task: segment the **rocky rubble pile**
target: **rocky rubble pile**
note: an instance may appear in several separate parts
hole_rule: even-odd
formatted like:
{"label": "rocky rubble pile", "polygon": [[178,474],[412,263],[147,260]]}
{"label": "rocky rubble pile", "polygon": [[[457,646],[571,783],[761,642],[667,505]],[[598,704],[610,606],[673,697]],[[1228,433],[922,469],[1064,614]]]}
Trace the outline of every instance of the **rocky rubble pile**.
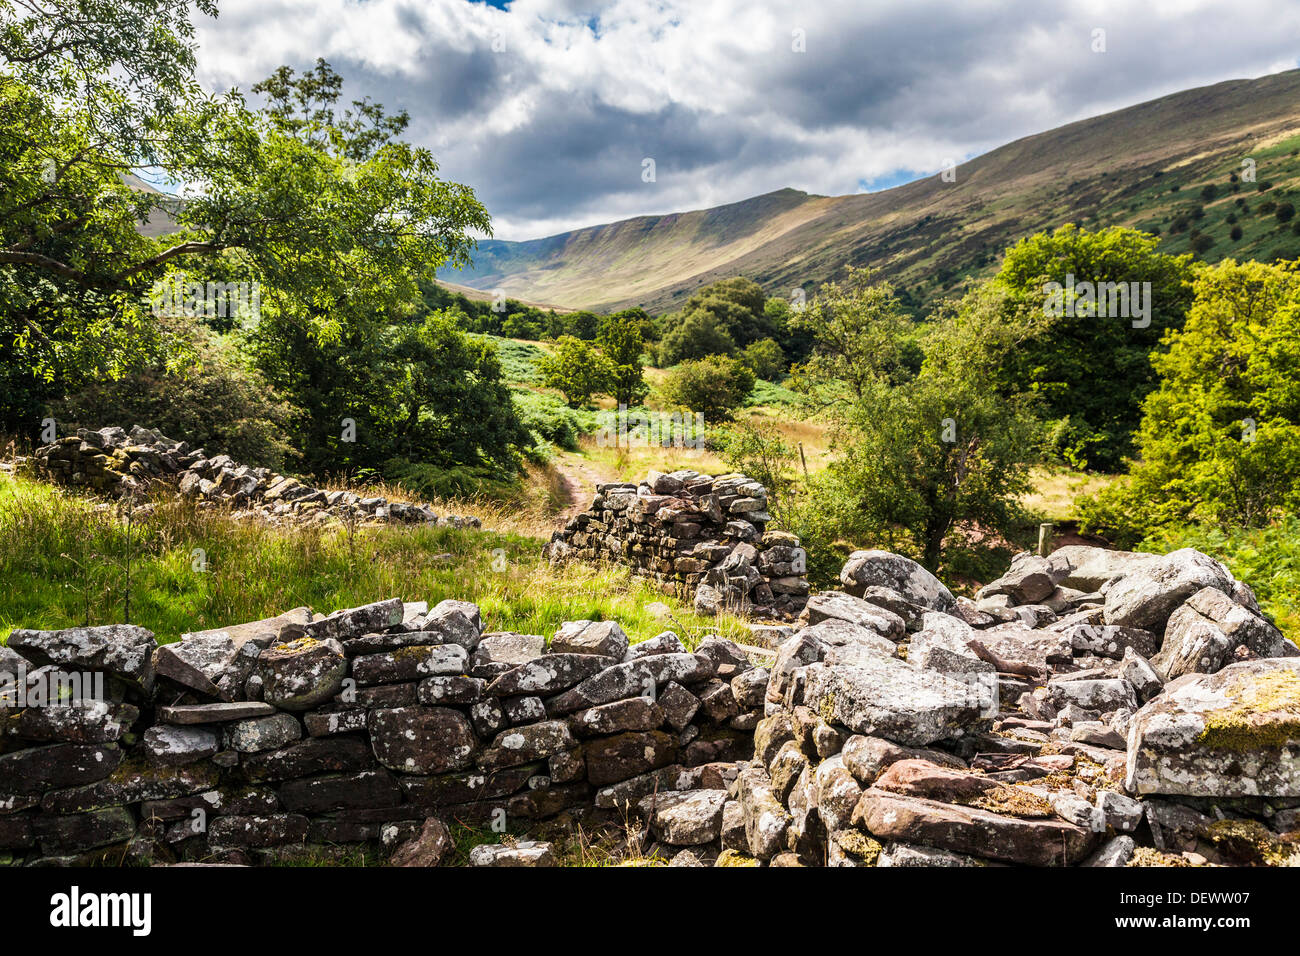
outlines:
{"label": "rocky rubble pile", "polygon": [[322,522],[339,519],[373,522],[432,523],[455,527],[480,527],[479,518],[435,514],[427,505],[393,502],[381,497],[363,497],[351,491],[326,491],[268,469],[243,466],[225,455],[208,456],[203,449],[169,439],[154,430],[135,425],[129,432],[117,426],[93,431],[85,429],[37,449],[29,463],[36,473],[53,481],[115,497],[165,482],[201,505],[235,509],[235,517],[257,517],[273,522]]}
{"label": "rocky rubble pile", "polygon": [[743,610],[759,616],[784,617],[799,613],[809,592],[805,556],[796,535],[765,529],[772,516],[767,511],[767,492],[762,484],[739,474],[712,476],[686,470],[665,474],[653,471],[639,484],[600,484],[590,508],[571,519],[546,547],[551,560],[615,561],[632,567],[636,573],[693,600],[696,611],[712,615],[725,608]]}
{"label": "rocky rubble pile", "polygon": [[[520,830],[554,815],[619,817],[626,806],[668,789],[720,794],[751,751],[753,728],[762,717],[767,674],[725,639],[705,639],[690,652],[671,631],[633,646],[616,622],[568,621],[552,637],[486,632],[476,605],[446,600],[434,607],[392,599],[323,616],[301,607],[272,619],[190,634],[160,646],[148,630],[126,625],[48,631],[16,629],[0,652],[0,859],[26,864],[75,864],[94,860],[259,862],[313,848],[380,844],[400,862],[435,863],[445,852],[450,821]],[[472,865],[555,865],[555,856],[545,844],[523,843],[475,849]]]}
{"label": "rocky rubble pile", "polygon": [[743,827],[722,836],[730,860],[775,865],[885,866],[1282,864],[1300,861],[1300,651],[1261,614],[1251,590],[1210,557],[1189,549],[1158,556],[1067,546],[1047,558],[1020,554],[1006,575],[981,590],[976,600],[958,599],[914,561],[884,552],[856,552],[842,570],[843,591],[813,595],[802,616],[804,626],[780,646],[768,686],[768,713],[755,732],[755,760],[741,769],[733,789]]}

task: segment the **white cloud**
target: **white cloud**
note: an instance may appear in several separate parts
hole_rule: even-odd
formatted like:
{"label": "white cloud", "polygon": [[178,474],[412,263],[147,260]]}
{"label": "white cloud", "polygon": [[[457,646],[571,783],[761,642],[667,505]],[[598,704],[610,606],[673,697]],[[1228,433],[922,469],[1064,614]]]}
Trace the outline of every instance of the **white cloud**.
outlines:
{"label": "white cloud", "polygon": [[[305,68],[322,56],[346,77],[345,96],[368,96],[412,114],[411,137],[433,148],[447,177],[472,185],[490,209],[499,238],[527,238],[626,216],[699,208],[789,186],[827,194],[854,193],[862,182],[936,170],[947,157],[964,158],[1020,136],[1188,87],[1291,67],[1300,26],[1300,8],[1287,0],[1254,0],[1248,7],[1220,0],[1163,0],[1142,4],[1089,0],[1057,8],[1032,0],[882,0],[867,6],[859,0],[710,0],[706,3],[669,0],[517,0],[506,10],[458,0],[223,0],[219,20],[200,22],[200,77],[213,88],[248,87],[283,63]],[[641,159],[656,158],[658,183],[640,182]],[[1106,53],[1091,52],[1092,30],[1106,30]],[[791,50],[795,29],[806,34],[806,53]]]}

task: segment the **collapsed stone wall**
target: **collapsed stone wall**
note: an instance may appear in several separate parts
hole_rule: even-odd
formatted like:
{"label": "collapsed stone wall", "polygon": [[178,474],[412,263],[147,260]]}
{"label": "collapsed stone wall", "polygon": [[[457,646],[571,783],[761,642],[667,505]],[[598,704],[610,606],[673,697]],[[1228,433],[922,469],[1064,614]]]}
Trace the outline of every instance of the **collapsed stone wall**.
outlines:
{"label": "collapsed stone wall", "polygon": [[1262,614],[1251,590],[1216,560],[1190,549],[1159,556],[1069,546],[1046,558],[1025,554],[973,601],[955,597],[919,564],[884,552],[856,552],[842,570],[843,591],[812,596],[804,612],[805,626],[781,645],[770,673],[767,715],[755,732],[755,759],[737,775],[735,820],[746,824],[723,833],[723,847],[733,860],[774,865],[888,866],[1296,864],[1294,836],[1300,825],[1300,651]]}
{"label": "collapsed stone wall", "polygon": [[[671,631],[633,647],[616,622],[569,621],[547,643],[541,636],[486,632],[477,606],[448,600],[433,607],[394,599],[321,616],[303,607],[271,619],[194,634],[161,646],[144,627],[121,625],[50,631],[16,629],[0,652],[0,858],[15,863],[221,861],[255,863],[320,847],[378,845],[415,859],[446,823],[507,824],[511,831],[557,815],[615,817],[657,790],[722,789],[752,748],[752,730],[762,715],[766,677],[735,644],[714,638],[689,651]],[[472,861],[483,865],[555,862],[544,845],[478,848]]]}
{"label": "collapsed stone wall", "polygon": [[758,615],[785,617],[799,613],[809,592],[805,557],[796,535],[767,529],[769,520],[767,491],[762,484],[740,474],[713,476],[685,470],[667,474],[651,471],[641,483],[610,483],[598,485],[590,508],[572,518],[562,531],[556,532],[547,548],[551,560],[613,561],[631,566],[637,574],[692,600],[697,611],[713,615],[723,608],[743,609]]}
{"label": "collapsed stone wall", "polygon": [[319,523],[337,519],[365,522],[433,523],[456,527],[481,527],[479,518],[435,514],[429,505],[390,501],[380,496],[364,497],[350,491],[327,491],[266,468],[243,466],[226,455],[209,456],[203,449],[167,438],[156,431],[135,424],[130,431],[114,426],[94,431],[85,429],[37,449],[28,463],[35,473],[56,483],[115,497],[144,490],[161,481],[202,506],[233,509],[234,517],[257,517],[273,523]]}

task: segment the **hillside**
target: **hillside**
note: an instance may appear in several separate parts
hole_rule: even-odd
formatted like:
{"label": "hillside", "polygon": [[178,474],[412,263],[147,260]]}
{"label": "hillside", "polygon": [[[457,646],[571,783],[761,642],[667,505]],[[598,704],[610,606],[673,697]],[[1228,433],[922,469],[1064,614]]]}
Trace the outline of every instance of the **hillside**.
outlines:
{"label": "hillside", "polygon": [[[1272,182],[1275,195],[1300,184],[1300,70],[1248,80],[1235,80],[1182,92],[1017,140],[959,166],[954,184],[933,176],[876,193],[824,198],[786,189],[711,209],[631,219],[524,242],[481,241],[472,270],[445,273],[444,278],[480,289],[503,288],[511,297],[601,310],[641,305],[654,312],[670,311],[701,285],[738,273],[757,280],[771,293],[786,293],[797,285],[809,290],[840,273],[846,265],[871,265],[922,300],[954,290],[966,276],[990,272],[1001,249],[1022,236],[1072,221],[1159,229],[1165,251],[1188,252],[1192,230],[1168,231],[1181,214],[1215,242],[1200,253],[1208,262],[1231,256],[1261,258],[1300,255],[1300,237],[1268,216],[1236,209],[1243,235],[1232,241],[1226,217],[1238,196],[1258,203],[1255,184],[1241,182],[1239,194],[1227,194],[1228,178],[1248,155],[1256,160],[1258,182]],[[1213,181],[1221,195],[1208,203],[1200,198],[1201,187]],[[1194,218],[1204,203],[1204,219]]]}

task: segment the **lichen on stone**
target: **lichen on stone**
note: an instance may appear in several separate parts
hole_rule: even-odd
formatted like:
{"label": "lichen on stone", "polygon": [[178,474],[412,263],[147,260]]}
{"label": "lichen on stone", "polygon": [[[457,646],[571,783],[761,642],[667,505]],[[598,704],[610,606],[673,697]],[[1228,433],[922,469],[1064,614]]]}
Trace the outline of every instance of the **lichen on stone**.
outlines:
{"label": "lichen on stone", "polygon": [[1281,748],[1293,744],[1300,745],[1300,673],[1287,669],[1258,674],[1243,674],[1233,679],[1225,692],[1232,705],[1206,713],[1204,727],[1197,738],[1198,742],[1212,748],[1236,751],[1250,751],[1265,748]]}

